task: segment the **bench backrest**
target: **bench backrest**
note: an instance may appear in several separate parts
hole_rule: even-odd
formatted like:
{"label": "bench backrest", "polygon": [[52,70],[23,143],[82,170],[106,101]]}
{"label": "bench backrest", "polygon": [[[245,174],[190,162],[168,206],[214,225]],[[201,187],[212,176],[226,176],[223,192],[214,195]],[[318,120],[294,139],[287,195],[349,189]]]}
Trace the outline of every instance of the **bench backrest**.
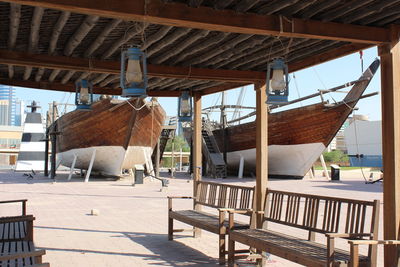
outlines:
{"label": "bench backrest", "polygon": [[238,186],[237,185],[223,184],[212,182],[206,182],[200,181],[197,185],[197,192],[195,200],[195,204],[200,205],[206,206],[214,208],[221,208],[244,209],[251,209],[253,205],[254,187]]}
{"label": "bench backrest", "polygon": [[287,225],[319,233],[358,233],[356,234],[371,233],[377,238],[379,211],[380,204],[379,200],[371,201],[366,201],[350,199],[295,193],[273,190],[267,190],[267,194],[265,208],[264,221],[268,221]]}

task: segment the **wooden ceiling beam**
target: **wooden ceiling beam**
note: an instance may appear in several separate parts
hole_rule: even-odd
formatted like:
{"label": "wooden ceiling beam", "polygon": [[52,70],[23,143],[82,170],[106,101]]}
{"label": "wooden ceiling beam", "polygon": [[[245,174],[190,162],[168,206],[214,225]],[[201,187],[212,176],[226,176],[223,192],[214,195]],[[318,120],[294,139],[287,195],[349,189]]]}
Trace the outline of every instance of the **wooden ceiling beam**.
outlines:
{"label": "wooden ceiling beam", "polygon": [[[73,57],[55,56],[44,54],[35,54],[5,50],[0,50],[0,64],[4,64],[22,66],[26,66],[59,70],[57,71],[66,70],[97,73],[112,74],[120,74],[120,61],[107,61],[77,58]],[[252,82],[264,80],[265,76],[264,72],[211,69],[205,69],[189,67],[182,67],[158,65],[148,65],[148,75],[151,77],[159,77],[196,80],[210,80],[226,82]]]}
{"label": "wooden ceiling beam", "polygon": [[[50,83],[52,82],[44,81],[37,82],[35,81],[31,81],[8,79],[0,79],[0,84],[12,86],[22,87],[32,89],[37,89],[57,91],[71,92],[75,92],[75,86],[73,83],[63,84],[56,82]],[[121,95],[121,89],[119,88],[115,89],[107,87],[106,88],[97,86],[93,86],[93,90],[95,94]],[[165,91],[151,90],[147,92],[148,96],[169,97],[176,97],[180,95],[180,92],[176,91],[177,92]]]}
{"label": "wooden ceiling beam", "polygon": [[87,1],[73,0],[4,0],[7,2],[29,5],[80,13],[96,16],[111,17],[125,20],[144,21],[150,23],[172,26],[178,26],[208,30],[248,34],[271,35],[287,37],[321,39],[362,43],[378,44],[390,42],[389,33],[388,29],[330,22],[325,22],[313,20],[296,19],[296,18],[287,19],[281,16],[243,13],[238,13],[231,10],[216,10],[212,8],[201,6],[194,8],[181,3],[166,3],[161,0],[140,0],[132,1],[128,0],[114,1],[111,6],[108,0]]}

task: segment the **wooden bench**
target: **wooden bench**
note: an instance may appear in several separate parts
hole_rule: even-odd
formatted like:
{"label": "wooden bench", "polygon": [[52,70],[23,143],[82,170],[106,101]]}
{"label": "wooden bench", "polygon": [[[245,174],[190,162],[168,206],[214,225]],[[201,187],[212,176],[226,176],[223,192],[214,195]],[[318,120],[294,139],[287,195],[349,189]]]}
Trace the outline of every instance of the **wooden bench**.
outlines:
{"label": "wooden bench", "polygon": [[0,204],[13,203],[21,202],[22,206],[22,215],[18,216],[0,217],[0,267],[23,266],[49,266],[49,263],[42,263],[42,256],[45,255],[45,250],[37,250],[34,245],[33,240],[33,221],[36,219],[31,215],[26,215],[26,204],[27,200],[23,199],[24,200],[18,200],[0,201]]}
{"label": "wooden bench", "polygon": [[[286,192],[273,190],[267,190],[264,212],[259,212],[263,219],[263,229],[234,229],[234,211],[229,212],[230,229],[229,234],[229,253],[228,260],[229,266],[234,266],[235,254],[235,242],[240,242],[257,250],[269,253],[306,266],[348,266],[350,262],[350,256],[348,251],[340,249],[335,249],[335,238],[358,239],[365,239],[376,240],[378,236],[379,211],[380,205],[379,200],[371,201],[366,201]],[[360,256],[360,266],[377,266],[377,249],[375,244],[369,244],[368,256]],[[299,238],[287,233],[296,228],[298,233],[305,229],[309,239]],[[315,242],[315,233],[325,234],[326,238],[326,244]],[[272,230],[267,227],[270,222],[282,225],[279,231]]]}
{"label": "wooden bench", "polygon": [[[219,235],[219,258],[220,264],[225,264],[226,248],[226,237],[228,226],[228,221],[226,217],[226,213],[227,209],[251,210],[253,203],[254,187],[250,187],[222,184],[211,182],[197,182],[197,194],[195,198],[191,197],[168,197],[168,239],[172,241],[174,232],[183,232],[183,229],[173,229],[173,219],[193,226],[194,235],[196,238],[196,233],[199,228]],[[173,198],[188,199],[193,199],[195,209],[185,210],[173,210],[172,201]],[[219,211],[215,214],[208,212],[200,211],[200,206],[210,207]],[[248,228],[250,224],[238,223],[237,221],[236,226]],[[249,213],[245,213],[245,215],[250,215],[250,211]]]}

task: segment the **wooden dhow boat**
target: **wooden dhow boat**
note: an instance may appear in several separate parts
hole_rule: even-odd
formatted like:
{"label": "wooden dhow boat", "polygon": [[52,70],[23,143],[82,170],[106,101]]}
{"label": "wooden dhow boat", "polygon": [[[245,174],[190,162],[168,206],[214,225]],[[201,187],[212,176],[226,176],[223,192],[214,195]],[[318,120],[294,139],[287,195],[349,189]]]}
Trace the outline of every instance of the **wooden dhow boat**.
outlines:
{"label": "wooden dhow boat", "polygon": [[92,171],[107,176],[120,176],[123,169],[131,169],[137,164],[143,165],[147,162],[151,162],[151,155],[154,148],[160,135],[165,118],[165,112],[154,97],[150,102],[140,98],[132,98],[128,100],[104,99],[93,103],[91,111],[85,111],[75,110],[64,115],[57,120],[54,125],[56,130],[59,134],[57,137],[57,160],[64,166],[71,167],[76,156],[75,168],[82,169],[88,169],[92,157],[94,157]]}
{"label": "wooden dhow boat", "polygon": [[[315,162],[333,139],[347,118],[352,112],[356,104],[363,94],[379,66],[380,62],[377,58],[363,74],[359,80],[353,82],[354,86],[341,102],[333,103],[335,104],[320,103],[269,114],[268,121],[268,172],[270,177],[281,178],[303,178]],[[238,170],[241,158],[244,158],[244,169],[246,173],[255,173],[256,167],[256,121],[232,126],[228,126],[224,130],[220,129],[214,130],[213,134],[217,142],[221,152],[225,150],[228,169],[231,173]],[[300,102],[295,100],[288,103]],[[318,93],[313,96],[318,96]]]}

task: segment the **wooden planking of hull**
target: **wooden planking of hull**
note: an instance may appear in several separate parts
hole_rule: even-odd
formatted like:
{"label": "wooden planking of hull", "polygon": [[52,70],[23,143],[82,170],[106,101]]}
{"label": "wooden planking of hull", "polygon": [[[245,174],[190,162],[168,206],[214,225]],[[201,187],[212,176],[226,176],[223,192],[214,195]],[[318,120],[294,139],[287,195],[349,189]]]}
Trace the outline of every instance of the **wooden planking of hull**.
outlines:
{"label": "wooden planking of hull", "polygon": [[[355,84],[351,90],[342,101],[333,105],[326,105],[321,103],[269,114],[268,121],[268,143],[269,147],[268,156],[268,160],[269,176],[274,177],[283,178],[287,177],[298,178],[302,178],[308,171],[335,136],[347,118],[352,112],[357,102],[364,92],[380,64],[377,58],[363,74],[360,79],[361,81]],[[225,128],[225,136],[222,129],[213,131],[215,137],[222,152],[224,147],[224,137],[227,156],[228,169],[232,172],[238,170],[240,159],[244,158],[245,165],[244,166],[247,173],[255,173],[256,121]]]}
{"label": "wooden planking of hull", "polygon": [[151,158],[151,154],[155,146],[160,135],[165,118],[165,112],[156,100],[148,101],[137,98],[130,98],[132,99],[122,101],[113,99],[106,99],[93,103],[91,111],[82,111],[76,110],[66,114],[56,121],[56,130],[61,133],[57,136],[57,156],[62,165],[71,167],[73,161],[75,156],[77,157],[75,167],[81,169],[87,169],[91,158],[95,150],[95,156],[92,170],[100,173],[104,175],[115,176],[120,176],[122,169],[127,169],[131,168],[136,164],[143,164]]}

